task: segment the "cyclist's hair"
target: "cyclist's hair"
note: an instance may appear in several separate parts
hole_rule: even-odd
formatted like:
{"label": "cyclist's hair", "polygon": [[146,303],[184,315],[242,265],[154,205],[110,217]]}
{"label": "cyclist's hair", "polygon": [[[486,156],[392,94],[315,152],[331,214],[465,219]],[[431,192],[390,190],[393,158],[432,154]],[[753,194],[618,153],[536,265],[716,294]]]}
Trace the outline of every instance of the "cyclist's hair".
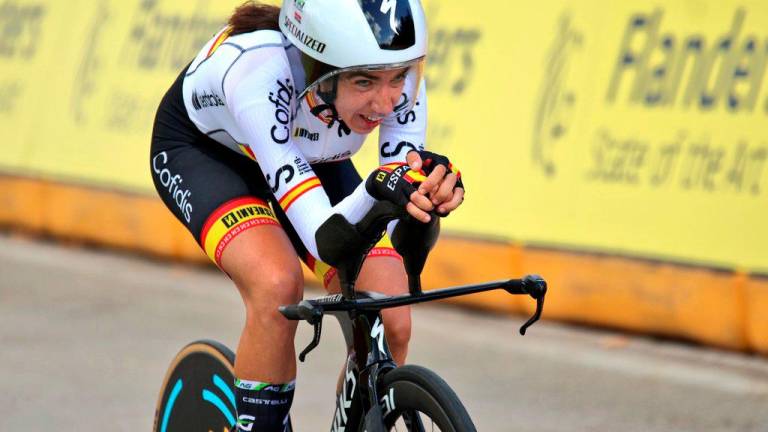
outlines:
{"label": "cyclist's hair", "polygon": [[[233,14],[229,19],[228,24],[232,29],[229,35],[235,35],[260,30],[271,30],[280,31],[279,24],[279,19],[280,7],[258,3],[252,0],[249,0],[236,8]],[[326,73],[334,69],[332,67],[322,62],[316,61],[313,68],[308,74],[309,78],[309,82],[313,82]]]}
{"label": "cyclist's hair", "polygon": [[227,22],[232,29],[230,35],[235,35],[260,30],[274,30],[279,31],[279,18],[280,8],[276,6],[257,3],[250,0],[237,7]]}

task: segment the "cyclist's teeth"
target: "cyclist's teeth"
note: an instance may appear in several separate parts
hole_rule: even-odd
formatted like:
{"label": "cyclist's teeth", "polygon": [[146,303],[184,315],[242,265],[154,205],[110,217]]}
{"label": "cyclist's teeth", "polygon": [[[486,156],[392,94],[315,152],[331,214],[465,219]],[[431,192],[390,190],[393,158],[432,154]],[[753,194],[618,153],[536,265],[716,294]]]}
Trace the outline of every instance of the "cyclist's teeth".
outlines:
{"label": "cyclist's teeth", "polygon": [[377,117],[366,116],[366,118],[367,120],[372,122],[377,121],[381,118]]}

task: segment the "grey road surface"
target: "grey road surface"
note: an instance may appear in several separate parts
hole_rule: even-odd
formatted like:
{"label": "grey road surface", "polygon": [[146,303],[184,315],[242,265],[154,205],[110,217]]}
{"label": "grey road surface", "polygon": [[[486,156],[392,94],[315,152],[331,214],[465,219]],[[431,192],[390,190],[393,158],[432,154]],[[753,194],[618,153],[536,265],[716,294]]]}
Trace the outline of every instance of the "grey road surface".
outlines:
{"label": "grey road surface", "polygon": [[[235,347],[243,316],[241,301],[230,281],[216,271],[102,251],[68,248],[0,233],[0,431],[150,431],[159,386],[171,358],[189,341],[208,337]],[[533,327],[524,338],[516,333],[524,318],[488,316],[439,305],[421,305],[414,308],[414,330],[409,361],[430,367],[447,380],[462,398],[480,431],[768,431],[768,361],[763,358],[544,322]],[[292,412],[297,432],[327,431],[332,415],[335,380],[343,358],[342,340],[336,324],[328,322],[320,345],[299,368],[297,394]],[[302,324],[295,343],[300,350],[310,339],[310,328]]]}

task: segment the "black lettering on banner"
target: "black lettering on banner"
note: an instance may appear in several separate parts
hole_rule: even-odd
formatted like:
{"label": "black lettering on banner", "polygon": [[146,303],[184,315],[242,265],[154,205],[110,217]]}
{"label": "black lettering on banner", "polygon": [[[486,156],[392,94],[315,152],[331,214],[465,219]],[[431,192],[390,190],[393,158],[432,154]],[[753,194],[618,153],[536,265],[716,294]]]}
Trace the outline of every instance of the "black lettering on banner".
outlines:
{"label": "black lettering on banner", "polygon": [[699,189],[708,191],[712,191],[716,189],[715,178],[723,169],[722,163],[725,152],[725,149],[712,146],[707,138],[697,142],[693,142],[688,146],[687,151],[683,160],[680,182],[681,186],[685,189]]}
{"label": "black lettering on banner", "polygon": [[37,51],[39,41],[43,39],[41,31],[44,17],[47,11],[45,5],[38,3],[22,2],[7,0],[0,4],[0,58],[17,58],[28,60],[34,57]]}
{"label": "black lettering on banner", "polygon": [[683,143],[687,137],[684,132],[680,132],[675,140],[668,142],[664,142],[659,146],[655,160],[651,160],[651,175],[650,180],[652,186],[659,187],[670,182],[675,173],[678,164]]}
{"label": "black lettering on banner", "polygon": [[[80,125],[87,124],[91,113],[96,112],[101,115],[104,106],[94,105],[90,102],[98,91],[101,83],[102,70],[107,66],[103,60],[104,45],[108,51],[112,49],[110,39],[103,36],[104,31],[112,27],[109,17],[113,16],[110,10],[110,4],[106,2],[98,2],[97,8],[91,19],[86,32],[88,36],[81,51],[82,55],[79,62],[70,98],[70,107],[69,111],[76,123]],[[121,113],[124,107],[118,107],[116,101],[111,100],[109,111]],[[139,122],[147,120],[143,118]]]}
{"label": "black lettering on banner", "polygon": [[168,11],[170,2],[158,0],[136,2],[138,5],[134,13],[126,39],[121,49],[120,58],[123,63],[140,69],[172,71],[178,73],[223,24],[224,17],[211,15],[207,9],[206,2],[194,2],[191,6],[179,9],[178,13]]}
{"label": "black lettering on banner", "polygon": [[574,69],[574,64],[581,59],[579,53],[583,38],[582,31],[575,26],[569,13],[564,13],[560,18],[554,33],[554,38],[547,51],[547,56],[544,61],[545,68],[538,93],[533,129],[531,155],[532,163],[539,168],[544,175],[550,178],[556,176],[558,155],[562,151],[563,145],[570,129],[578,98],[575,90],[577,86],[570,82],[570,70]]}
{"label": "black lettering on banner", "polygon": [[14,112],[16,105],[22,92],[22,81],[11,81],[9,82],[0,83],[0,114]]}
{"label": "black lettering on banner", "polygon": [[400,141],[397,145],[394,150],[391,151],[387,150],[391,147],[391,143],[388,141],[382,144],[380,148],[380,153],[382,157],[391,157],[400,154],[404,147],[406,147],[410,150],[407,151],[418,150],[415,145],[409,142],[405,141]]}
{"label": "black lettering on banner", "polygon": [[294,88],[289,77],[283,81],[279,80],[276,81],[278,88],[276,92],[269,92],[268,100],[275,105],[275,119],[278,123],[271,128],[270,135],[274,142],[278,144],[283,144],[287,143],[290,137],[290,132],[289,125],[293,118],[291,114],[290,104],[294,94]]}
{"label": "black lettering on banner", "polygon": [[[649,13],[636,13],[629,18],[620,43],[612,75],[606,94],[606,102],[611,103],[624,102],[652,108],[676,106],[708,111],[720,108],[729,113],[752,112],[757,108],[768,61],[768,39],[749,33],[743,34],[742,29],[747,18],[745,9],[736,9],[731,17],[730,24],[716,37],[706,35],[701,32],[692,32],[687,34],[673,33],[674,28],[668,29],[663,26],[664,9],[656,9]],[[768,98],[764,106],[768,112]]]}
{"label": "black lettering on banner", "polygon": [[281,175],[285,173],[286,175],[283,181],[287,185],[293,179],[295,172],[294,166],[287,164],[282,166],[276,171],[274,185],[272,185],[272,179],[270,174],[266,174],[265,178],[266,178],[268,184],[270,184],[272,193],[276,193],[279,188]]}
{"label": "black lettering on banner", "polygon": [[437,18],[439,9],[438,5],[428,8],[427,15],[434,24],[430,26],[428,61],[425,67],[426,82],[430,91],[449,91],[455,95],[460,95],[468,88],[474,75],[475,48],[481,37],[481,32],[479,28],[458,28],[441,25],[441,21]]}
{"label": "black lettering on banner", "polygon": [[679,131],[672,139],[655,142],[633,138],[619,137],[608,130],[602,129],[597,132],[592,148],[592,165],[587,173],[588,180],[595,182],[633,186],[648,186],[658,189],[676,188],[688,192],[698,191],[736,195],[748,194],[754,196],[761,195],[767,179],[768,142],[752,143],[740,138],[734,143],[715,143],[709,135],[700,133],[695,136],[688,131]]}
{"label": "black lettering on banner", "polygon": [[131,91],[124,91],[119,87],[113,87],[109,99],[111,102],[103,115],[104,125],[108,128],[115,131],[126,132],[134,131],[146,125],[147,120],[146,115],[154,110],[156,102],[153,98],[143,98],[139,92]]}
{"label": "black lettering on banner", "polygon": [[639,173],[644,164],[649,144],[634,139],[618,140],[611,136],[607,130],[598,131],[598,136],[592,151],[594,166],[589,175],[592,179],[598,179],[607,183],[614,183],[637,184],[640,180]]}

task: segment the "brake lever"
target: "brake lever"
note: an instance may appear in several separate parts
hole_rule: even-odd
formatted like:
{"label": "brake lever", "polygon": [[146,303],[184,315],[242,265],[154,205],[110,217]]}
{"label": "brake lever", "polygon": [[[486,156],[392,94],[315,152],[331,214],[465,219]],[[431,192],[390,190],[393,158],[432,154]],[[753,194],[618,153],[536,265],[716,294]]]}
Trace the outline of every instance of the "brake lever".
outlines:
{"label": "brake lever", "polygon": [[534,314],[519,330],[521,335],[525,335],[528,327],[529,327],[539,320],[543,311],[544,302],[547,289],[546,281],[538,275],[528,275],[523,278],[522,287],[529,295],[537,301],[536,310]]}
{"label": "brake lever", "polygon": [[314,333],[312,341],[309,344],[299,355],[299,361],[304,362],[307,355],[310,352],[318,346],[320,342],[321,337],[322,325],[322,317],[311,324],[313,325]]}
{"label": "brake lever", "polygon": [[300,353],[299,358],[301,362],[305,361],[306,355],[319,345],[322,328],[322,321],[324,314],[322,306],[306,300],[303,300],[295,305],[281,306],[277,309],[287,318],[293,320],[303,320],[312,325],[313,325],[313,339],[305,349]]}
{"label": "brake lever", "polygon": [[537,298],[537,306],[536,310],[534,314],[526,323],[522,325],[519,331],[521,335],[525,335],[528,327],[529,327],[539,320],[543,310],[544,298],[545,297]]}

